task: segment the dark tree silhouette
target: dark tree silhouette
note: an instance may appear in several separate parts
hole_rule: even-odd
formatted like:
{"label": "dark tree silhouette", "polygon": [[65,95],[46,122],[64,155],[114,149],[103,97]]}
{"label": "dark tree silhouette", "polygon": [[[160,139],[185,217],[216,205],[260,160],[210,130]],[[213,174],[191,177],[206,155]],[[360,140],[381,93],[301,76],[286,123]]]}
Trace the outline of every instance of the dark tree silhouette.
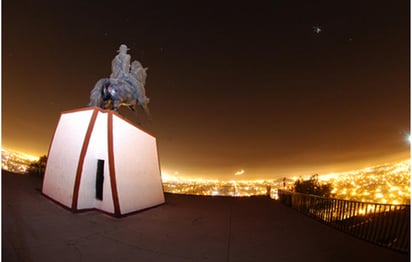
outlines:
{"label": "dark tree silhouette", "polygon": [[43,155],[36,161],[31,162],[28,170],[29,174],[38,175],[43,176],[44,174],[47,160],[47,156],[45,155]]}
{"label": "dark tree silhouette", "polygon": [[311,176],[309,180],[304,180],[300,177],[294,184],[294,191],[296,192],[315,195],[326,197],[330,197],[331,196],[332,186],[330,183],[324,184],[320,184],[317,174]]}

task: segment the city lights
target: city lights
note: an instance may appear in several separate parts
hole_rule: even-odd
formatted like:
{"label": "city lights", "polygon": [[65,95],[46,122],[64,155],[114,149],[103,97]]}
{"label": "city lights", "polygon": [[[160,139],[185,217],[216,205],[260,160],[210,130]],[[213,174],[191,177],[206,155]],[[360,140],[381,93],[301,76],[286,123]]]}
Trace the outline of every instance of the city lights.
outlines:
{"label": "city lights", "polygon": [[[321,183],[331,183],[333,189],[332,193],[334,198],[366,202],[396,204],[409,204],[410,200],[410,160],[406,160],[401,162],[365,168],[348,172],[332,173],[318,176]],[[277,199],[277,189],[292,189],[294,183],[299,177],[289,177],[284,183],[283,179],[267,180],[236,180],[238,181],[213,180],[198,178],[190,178],[176,177],[163,173],[162,177],[165,192],[180,194],[223,196],[257,196],[268,195],[272,198]]]}
{"label": "city lights", "polygon": [[14,152],[9,150],[3,149],[2,150],[2,170],[6,170],[12,172],[20,174],[26,174],[29,167],[29,166],[32,161],[38,160],[38,157],[18,152]]}
{"label": "city lights", "polygon": [[[395,163],[390,163],[346,172],[323,174],[318,176],[320,183],[330,183],[333,189],[332,192],[334,198],[364,202],[390,204],[410,204],[410,159]],[[295,176],[291,177],[268,180],[226,180],[195,178],[187,178],[183,177],[178,173],[174,171],[173,175],[163,172],[162,179],[164,191],[168,193],[197,195],[218,196],[244,197],[257,196],[269,196],[274,199],[277,199],[277,189],[292,189],[295,182],[299,178]],[[2,149],[2,169],[15,173],[26,174],[31,162],[37,159],[24,154],[9,151]],[[237,178],[246,171],[242,169],[234,173]]]}
{"label": "city lights", "polygon": [[410,204],[410,160],[406,160],[404,161],[392,164],[386,164],[354,171],[330,174],[319,176],[319,180],[323,182],[331,183],[334,189],[333,192],[335,198],[365,202],[396,204]]}

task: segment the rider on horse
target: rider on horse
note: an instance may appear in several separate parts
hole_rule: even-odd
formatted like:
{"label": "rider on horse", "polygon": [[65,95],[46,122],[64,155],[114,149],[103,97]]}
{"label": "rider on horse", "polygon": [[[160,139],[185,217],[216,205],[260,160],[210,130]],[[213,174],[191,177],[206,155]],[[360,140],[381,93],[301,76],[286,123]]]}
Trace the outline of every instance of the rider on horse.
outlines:
{"label": "rider on horse", "polygon": [[129,54],[127,54],[127,50],[129,50],[126,45],[122,44],[118,50],[119,54],[115,56],[115,57],[112,62],[112,73],[109,78],[116,79],[122,79],[126,77],[129,73],[130,69],[130,62],[131,58]]}
{"label": "rider on horse", "polygon": [[119,54],[115,56],[112,62],[112,72],[109,78],[99,79],[91,93],[89,106],[98,106],[104,109],[111,109],[117,111],[120,106],[126,106],[133,110],[136,104],[140,105],[145,111],[147,113],[149,113],[147,105],[150,101],[146,96],[144,87],[147,75],[146,72],[147,68],[145,68],[137,61],[133,61],[130,66],[130,55],[126,53],[128,49],[126,45],[122,44],[118,50]]}

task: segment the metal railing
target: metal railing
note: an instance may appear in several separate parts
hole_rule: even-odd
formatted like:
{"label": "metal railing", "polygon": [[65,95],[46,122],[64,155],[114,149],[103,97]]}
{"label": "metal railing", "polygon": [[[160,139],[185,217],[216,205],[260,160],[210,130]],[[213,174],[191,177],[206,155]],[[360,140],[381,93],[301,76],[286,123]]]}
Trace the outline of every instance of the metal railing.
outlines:
{"label": "metal railing", "polygon": [[410,205],[402,205],[384,204],[354,201],[322,197],[282,190],[278,190],[279,200],[284,204],[296,209],[301,212],[335,228],[359,238],[397,251],[408,253],[410,252]]}

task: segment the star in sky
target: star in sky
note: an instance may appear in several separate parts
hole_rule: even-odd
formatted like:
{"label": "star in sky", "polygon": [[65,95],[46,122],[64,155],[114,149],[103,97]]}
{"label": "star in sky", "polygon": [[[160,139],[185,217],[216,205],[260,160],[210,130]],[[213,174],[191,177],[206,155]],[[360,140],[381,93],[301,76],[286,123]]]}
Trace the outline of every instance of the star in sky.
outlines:
{"label": "star in sky", "polygon": [[323,29],[319,26],[313,26],[313,31],[317,34],[319,34],[322,30]]}

